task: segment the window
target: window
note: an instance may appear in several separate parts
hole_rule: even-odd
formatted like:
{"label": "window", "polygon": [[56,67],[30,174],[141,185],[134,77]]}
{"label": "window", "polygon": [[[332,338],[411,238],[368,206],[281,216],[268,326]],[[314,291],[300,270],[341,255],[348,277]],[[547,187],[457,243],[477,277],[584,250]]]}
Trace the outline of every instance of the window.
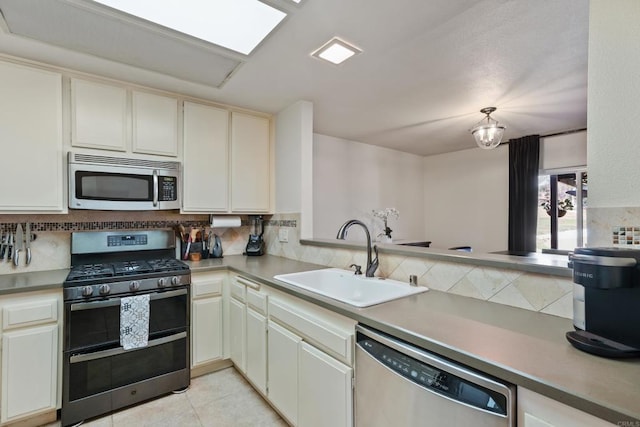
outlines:
{"label": "window", "polygon": [[565,253],[579,247],[585,246],[587,238],[586,231],[587,176],[587,172],[582,170],[551,174],[539,175],[539,202],[537,232],[537,251],[553,253]]}

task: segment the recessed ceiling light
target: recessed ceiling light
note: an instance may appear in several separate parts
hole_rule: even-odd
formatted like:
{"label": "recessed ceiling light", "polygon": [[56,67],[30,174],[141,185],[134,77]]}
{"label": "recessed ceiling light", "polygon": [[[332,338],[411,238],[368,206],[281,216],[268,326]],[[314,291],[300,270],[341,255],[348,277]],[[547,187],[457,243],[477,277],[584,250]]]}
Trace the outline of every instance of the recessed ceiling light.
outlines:
{"label": "recessed ceiling light", "polygon": [[336,37],[335,37],[311,54],[313,56],[325,60],[337,65],[343,62],[347,59],[362,52],[362,50]]}
{"label": "recessed ceiling light", "polygon": [[285,13],[257,0],[183,0],[176,2],[149,0],[94,0],[96,2],[177,31],[227,48],[246,55],[250,54],[253,50],[285,17]]}

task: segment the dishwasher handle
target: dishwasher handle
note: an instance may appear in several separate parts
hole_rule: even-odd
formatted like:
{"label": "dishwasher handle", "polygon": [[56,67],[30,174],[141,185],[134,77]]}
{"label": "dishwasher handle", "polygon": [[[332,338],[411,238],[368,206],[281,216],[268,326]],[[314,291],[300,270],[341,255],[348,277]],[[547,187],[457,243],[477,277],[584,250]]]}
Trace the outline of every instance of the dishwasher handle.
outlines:
{"label": "dishwasher handle", "polygon": [[356,343],[358,349],[367,353],[385,367],[415,384],[431,392],[439,394],[444,397],[495,415],[507,417],[513,413],[515,404],[515,386],[502,383],[422,349],[361,325],[356,325],[357,336]]}

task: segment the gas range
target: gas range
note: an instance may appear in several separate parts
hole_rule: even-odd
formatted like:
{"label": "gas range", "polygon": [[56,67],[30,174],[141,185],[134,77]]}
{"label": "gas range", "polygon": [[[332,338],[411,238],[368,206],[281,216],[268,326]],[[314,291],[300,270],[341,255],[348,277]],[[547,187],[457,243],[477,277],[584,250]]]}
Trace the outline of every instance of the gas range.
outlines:
{"label": "gas range", "polygon": [[[173,230],[147,230],[131,232],[74,232],[71,237],[71,269],[64,284],[63,385],[61,420],[63,426],[73,425],[84,420],[177,390],[183,390],[190,385],[190,268],[176,257],[176,239]],[[140,336],[142,343],[134,347],[124,346],[123,334]],[[131,315],[133,306],[137,314]]]}
{"label": "gas range", "polygon": [[64,301],[77,300],[88,300],[113,296],[122,296],[186,285],[190,285],[190,269],[185,263],[175,258],[175,240],[172,232],[165,230],[155,230],[138,232],[85,232],[72,234],[72,267],[63,285]]}

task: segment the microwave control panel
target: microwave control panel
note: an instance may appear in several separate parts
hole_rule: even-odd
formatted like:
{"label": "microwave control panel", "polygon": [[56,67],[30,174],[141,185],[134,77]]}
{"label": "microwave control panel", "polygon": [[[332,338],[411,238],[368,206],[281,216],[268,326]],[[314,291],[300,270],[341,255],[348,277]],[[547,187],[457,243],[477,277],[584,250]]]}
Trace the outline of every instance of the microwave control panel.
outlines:
{"label": "microwave control panel", "polygon": [[159,176],[159,189],[158,201],[177,201],[177,181],[176,177],[170,176]]}

